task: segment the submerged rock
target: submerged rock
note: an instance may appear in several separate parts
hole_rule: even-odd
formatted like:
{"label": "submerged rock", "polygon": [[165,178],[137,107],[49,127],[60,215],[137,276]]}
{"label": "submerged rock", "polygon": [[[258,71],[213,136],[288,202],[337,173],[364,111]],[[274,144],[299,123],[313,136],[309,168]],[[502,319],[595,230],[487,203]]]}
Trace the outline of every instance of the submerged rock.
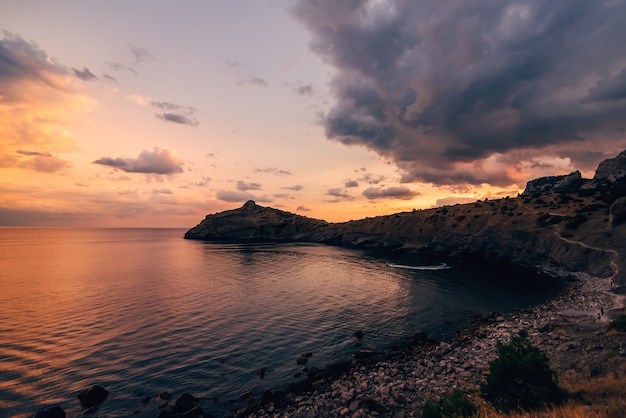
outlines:
{"label": "submerged rock", "polygon": [[90,410],[94,410],[96,408],[105,400],[109,393],[106,389],[98,385],[94,385],[93,387],[82,392],[77,396],[80,401],[82,407]]}

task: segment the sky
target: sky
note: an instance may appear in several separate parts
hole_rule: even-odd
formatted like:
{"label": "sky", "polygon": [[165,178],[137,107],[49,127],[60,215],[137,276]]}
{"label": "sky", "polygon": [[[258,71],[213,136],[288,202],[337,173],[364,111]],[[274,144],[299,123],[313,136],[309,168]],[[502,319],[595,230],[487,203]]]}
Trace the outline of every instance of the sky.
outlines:
{"label": "sky", "polygon": [[336,222],[459,203],[518,195],[530,179],[580,170],[585,178],[591,178],[599,162],[626,149],[626,0],[219,0],[47,1],[0,2],[0,225],[71,227],[192,227],[209,214],[240,207],[248,200],[301,215]]}

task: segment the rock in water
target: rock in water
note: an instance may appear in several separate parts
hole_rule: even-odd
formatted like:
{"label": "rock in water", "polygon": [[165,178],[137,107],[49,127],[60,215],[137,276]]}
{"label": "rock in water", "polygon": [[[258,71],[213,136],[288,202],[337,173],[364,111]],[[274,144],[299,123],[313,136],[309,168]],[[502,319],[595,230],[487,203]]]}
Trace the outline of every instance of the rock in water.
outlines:
{"label": "rock in water", "polygon": [[102,387],[98,385],[94,385],[93,387],[84,391],[78,395],[78,399],[79,399],[83,408],[92,409],[96,408],[108,395],[108,391]]}
{"label": "rock in water", "polygon": [[35,418],[65,418],[66,414],[64,410],[59,406],[55,405],[56,406],[48,407],[36,413]]}

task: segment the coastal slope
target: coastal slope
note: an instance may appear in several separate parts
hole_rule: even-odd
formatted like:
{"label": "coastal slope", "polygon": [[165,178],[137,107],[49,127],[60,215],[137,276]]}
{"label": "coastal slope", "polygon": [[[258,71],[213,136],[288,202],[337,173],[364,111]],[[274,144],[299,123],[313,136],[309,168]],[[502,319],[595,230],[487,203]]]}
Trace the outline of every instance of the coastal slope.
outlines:
{"label": "coastal slope", "polygon": [[578,171],[566,176],[547,177],[530,181],[524,192],[518,196],[395,214],[340,223],[330,223],[259,205],[249,200],[241,208],[209,215],[200,223],[185,234],[185,238],[212,241],[251,242],[307,242],[328,244],[354,248],[379,249],[409,253],[433,255],[460,260],[479,260],[508,263],[519,266],[535,268],[558,275],[587,275],[614,280],[617,285],[623,285],[626,278],[622,264],[626,253],[626,150],[614,158],[603,161],[599,166],[593,179],[583,179]]}

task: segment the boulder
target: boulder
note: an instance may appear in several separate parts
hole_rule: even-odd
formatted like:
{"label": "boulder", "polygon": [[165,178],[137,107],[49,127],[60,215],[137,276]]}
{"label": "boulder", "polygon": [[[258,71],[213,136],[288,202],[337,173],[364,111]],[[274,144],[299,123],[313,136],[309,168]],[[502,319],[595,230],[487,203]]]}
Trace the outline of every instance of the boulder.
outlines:
{"label": "boulder", "polygon": [[105,400],[109,393],[106,389],[98,385],[94,385],[93,387],[84,391],[77,396],[80,401],[83,408],[86,408],[91,410],[97,407]]}
{"label": "boulder", "polygon": [[626,221],[626,197],[620,197],[614,201],[611,205],[609,209],[610,217],[610,221],[612,226],[616,226]]}
{"label": "boulder", "polygon": [[541,195],[553,193],[570,193],[579,190],[586,181],[582,177],[581,172],[577,170],[567,175],[542,177],[528,182],[522,195]]}
{"label": "boulder", "polygon": [[599,165],[594,176],[594,180],[602,181],[615,182],[625,177],[626,175],[626,151],[623,151],[615,157],[604,160]]}
{"label": "boulder", "polygon": [[54,406],[48,407],[36,413],[35,418],[66,418],[66,413],[60,406],[56,405]]}

